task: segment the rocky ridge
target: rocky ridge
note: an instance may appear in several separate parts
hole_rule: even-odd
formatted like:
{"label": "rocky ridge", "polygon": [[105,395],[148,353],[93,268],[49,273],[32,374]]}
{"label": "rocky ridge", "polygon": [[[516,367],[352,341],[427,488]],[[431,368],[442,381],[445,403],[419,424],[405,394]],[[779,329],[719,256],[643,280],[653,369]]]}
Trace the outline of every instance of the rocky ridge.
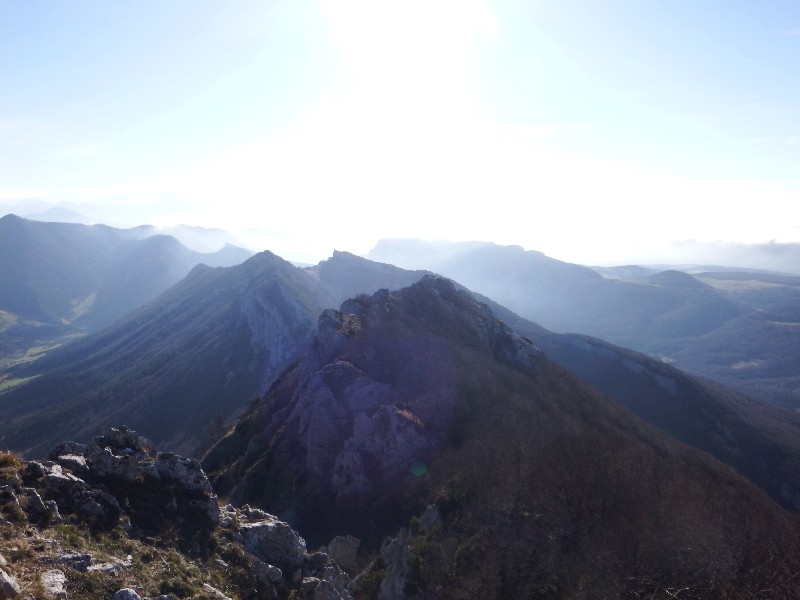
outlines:
{"label": "rocky ridge", "polygon": [[[463,314],[460,326],[469,344],[493,354],[495,359],[513,369],[528,370],[543,359],[540,351],[485,311],[486,307],[456,290],[451,282],[427,275],[422,283],[393,294],[386,289],[343,302],[339,310],[325,310],[320,317],[317,332],[305,357],[278,381],[263,404],[203,459],[208,471],[217,474],[216,484],[238,502],[244,498],[270,505],[265,497],[281,486],[274,483],[302,472],[302,507],[278,503],[288,517],[299,511],[299,523],[315,530],[330,528],[331,535],[337,530],[339,517],[349,520],[357,536],[362,533],[357,524],[364,521],[363,507],[374,502],[389,516],[385,503],[402,494],[416,470],[421,475],[445,443],[450,432],[457,396],[456,374],[445,343],[437,332],[417,336],[408,323],[430,311],[441,314],[445,322],[448,314]],[[359,354],[360,340],[379,336],[380,351],[370,353],[374,360],[357,361],[350,356]],[[232,469],[221,469],[230,455],[239,452],[244,454]],[[405,302],[416,295],[418,314],[405,314]],[[249,423],[267,424],[263,430],[251,431]],[[382,332],[388,321],[401,331]]]}
{"label": "rocky ridge", "polygon": [[44,461],[26,461],[5,452],[0,457],[0,598],[44,599],[48,598],[113,599],[166,598],[307,598],[317,600],[351,600],[349,576],[324,552],[310,550],[303,538],[286,523],[259,509],[222,503],[215,494],[198,461],[169,453],[154,452],[144,438],[125,428],[110,428],[87,445],[67,441],[56,446]]}
{"label": "rocky ridge", "polygon": [[362,557],[375,559],[354,581],[358,598],[599,598],[712,598],[793,597],[800,591],[793,575],[800,569],[797,520],[727,466],[660,433],[609,398],[582,384],[494,316],[488,307],[441,278],[429,277],[397,292],[382,291],[344,302],[339,310],[322,313],[312,347],[202,460],[217,490],[238,502],[250,502],[291,521],[318,544],[335,533],[358,536],[363,542]]}

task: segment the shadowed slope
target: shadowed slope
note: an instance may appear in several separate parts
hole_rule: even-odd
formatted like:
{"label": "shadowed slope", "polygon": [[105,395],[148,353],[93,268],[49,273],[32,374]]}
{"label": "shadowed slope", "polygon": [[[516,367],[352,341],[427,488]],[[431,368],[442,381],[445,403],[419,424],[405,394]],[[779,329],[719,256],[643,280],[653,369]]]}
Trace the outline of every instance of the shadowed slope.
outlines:
{"label": "shadowed slope", "polygon": [[629,594],[642,587],[687,589],[706,598],[748,597],[766,585],[797,592],[790,576],[800,568],[795,520],[728,467],[657,432],[612,401],[580,383],[491,315],[483,306],[445,280],[429,278],[396,293],[381,292],[344,303],[340,311],[323,313],[312,349],[297,366],[287,371],[265,397],[203,460],[219,492],[240,501],[258,502],[293,519],[312,540],[351,532],[373,543],[431,500],[440,517],[433,529],[412,529],[406,563],[407,597],[565,597],[588,598]]}

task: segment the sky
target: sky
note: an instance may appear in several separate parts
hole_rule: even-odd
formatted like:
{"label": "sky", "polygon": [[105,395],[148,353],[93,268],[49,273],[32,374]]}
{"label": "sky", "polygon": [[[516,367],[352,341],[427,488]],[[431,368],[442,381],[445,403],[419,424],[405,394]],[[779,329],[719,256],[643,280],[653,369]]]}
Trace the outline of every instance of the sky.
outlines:
{"label": "sky", "polygon": [[401,0],[140,0],[136,2],[0,0],[0,213],[30,209],[32,202],[63,204],[114,226],[187,224],[230,229],[258,249],[267,248],[290,260],[318,262],[336,249],[364,254],[382,237],[488,241],[519,245],[564,260],[589,264],[637,262],[656,257],[670,241],[799,242],[800,234],[800,5],[794,0]]}

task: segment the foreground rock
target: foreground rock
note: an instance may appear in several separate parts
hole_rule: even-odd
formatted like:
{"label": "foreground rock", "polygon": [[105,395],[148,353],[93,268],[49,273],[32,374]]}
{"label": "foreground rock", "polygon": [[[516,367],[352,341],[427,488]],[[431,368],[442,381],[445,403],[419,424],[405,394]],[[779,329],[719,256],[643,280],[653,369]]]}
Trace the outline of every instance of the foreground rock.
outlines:
{"label": "foreground rock", "polygon": [[[87,444],[65,442],[56,446],[43,461],[27,461],[0,452],[0,555],[9,557],[0,573],[0,599],[19,597],[25,586],[38,586],[46,598],[112,597],[116,599],[202,597],[247,599],[316,598],[351,600],[349,577],[324,553],[310,551],[302,537],[282,520],[259,509],[220,504],[199,462],[175,454],[153,452],[148,442],[124,427],[110,429]],[[96,596],[98,586],[109,591]]]}

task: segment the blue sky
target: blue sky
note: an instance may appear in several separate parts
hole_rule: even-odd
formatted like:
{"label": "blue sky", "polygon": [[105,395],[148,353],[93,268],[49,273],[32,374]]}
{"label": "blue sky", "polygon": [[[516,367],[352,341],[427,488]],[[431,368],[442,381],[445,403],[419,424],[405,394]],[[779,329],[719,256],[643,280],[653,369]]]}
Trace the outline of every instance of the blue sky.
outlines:
{"label": "blue sky", "polygon": [[800,241],[800,6],[796,1],[607,0],[603,2],[527,0],[315,0],[273,1],[143,0],[139,2],[0,0],[0,208],[14,209],[27,200],[72,203],[90,215],[119,226],[183,223],[230,228],[287,258],[316,262],[338,248],[363,254],[381,237],[477,239],[516,244],[576,262],[624,262],[655,258],[669,240]]}

